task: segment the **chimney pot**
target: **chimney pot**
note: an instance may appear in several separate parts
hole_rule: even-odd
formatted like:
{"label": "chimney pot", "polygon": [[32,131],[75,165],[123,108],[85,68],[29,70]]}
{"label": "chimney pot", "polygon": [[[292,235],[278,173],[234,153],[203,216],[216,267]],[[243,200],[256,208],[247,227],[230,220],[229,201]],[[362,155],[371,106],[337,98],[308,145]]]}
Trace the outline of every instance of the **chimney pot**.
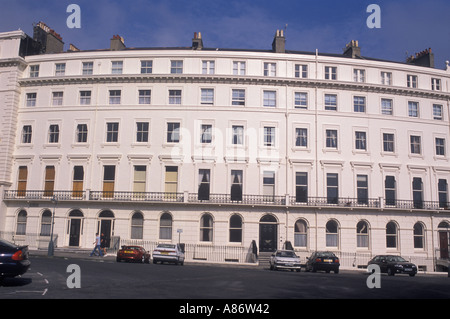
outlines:
{"label": "chimney pot", "polygon": [[361,57],[361,49],[359,46],[359,41],[355,40],[351,40],[350,42],[345,45],[347,46],[343,49],[343,53],[344,55],[352,58]]}
{"label": "chimney pot", "polygon": [[422,66],[434,68],[434,55],[432,52],[431,48],[428,48],[407,58],[406,62],[409,63],[419,66]]}
{"label": "chimney pot", "polygon": [[194,32],[194,38],[192,40],[192,49],[197,50],[201,50],[203,47],[203,43],[201,35],[201,32]]}
{"label": "chimney pot", "polygon": [[110,41],[110,50],[114,51],[121,50],[125,49],[126,47],[124,43],[124,38],[117,34],[118,35],[113,35],[112,39]]}
{"label": "chimney pot", "polygon": [[273,52],[278,53],[285,53],[285,39],[284,35],[283,30],[278,30],[277,28],[274,39],[272,43],[272,48]]}

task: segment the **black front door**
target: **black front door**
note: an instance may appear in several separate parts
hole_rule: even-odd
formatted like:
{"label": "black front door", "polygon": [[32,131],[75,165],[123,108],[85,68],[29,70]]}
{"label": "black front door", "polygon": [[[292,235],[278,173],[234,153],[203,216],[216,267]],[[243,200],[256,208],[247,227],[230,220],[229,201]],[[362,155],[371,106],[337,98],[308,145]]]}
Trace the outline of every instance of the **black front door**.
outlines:
{"label": "black front door", "polygon": [[277,224],[267,224],[261,223],[260,226],[260,244],[259,242],[260,248],[260,252],[272,252],[276,250],[277,248]]}
{"label": "black front door", "polygon": [[448,233],[446,232],[439,232],[440,244],[440,258],[443,259],[448,259],[449,257],[449,248]]}
{"label": "black front door", "polygon": [[102,243],[102,247],[110,248],[111,233],[111,230],[112,220],[106,219],[102,219],[101,221],[100,232]]}
{"label": "black front door", "polygon": [[70,219],[70,229],[69,242],[69,246],[73,246],[78,247],[79,245],[80,235],[81,223],[81,219],[72,219],[74,218]]}

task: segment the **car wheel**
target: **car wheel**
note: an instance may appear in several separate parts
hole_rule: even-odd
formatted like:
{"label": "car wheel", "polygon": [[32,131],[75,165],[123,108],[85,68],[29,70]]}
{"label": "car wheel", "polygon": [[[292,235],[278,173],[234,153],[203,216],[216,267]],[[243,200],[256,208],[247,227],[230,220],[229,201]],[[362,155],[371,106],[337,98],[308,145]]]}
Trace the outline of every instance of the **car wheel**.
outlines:
{"label": "car wheel", "polygon": [[316,266],[312,266],[312,272],[316,272],[317,270]]}
{"label": "car wheel", "polygon": [[334,272],[336,274],[340,273],[339,272],[339,269],[335,269]]}
{"label": "car wheel", "polygon": [[395,274],[395,272],[391,269],[393,268],[388,268],[387,272],[388,274],[388,276],[394,276]]}
{"label": "car wheel", "polygon": [[410,277],[414,277],[415,275],[415,273],[410,273],[409,275]]}
{"label": "car wheel", "polygon": [[301,272],[301,269],[297,269],[296,272]]}
{"label": "car wheel", "polygon": [[157,261],[153,259],[153,264],[157,264]]}
{"label": "car wheel", "polygon": [[118,262],[121,262],[121,259],[120,258],[116,258],[117,263]]}

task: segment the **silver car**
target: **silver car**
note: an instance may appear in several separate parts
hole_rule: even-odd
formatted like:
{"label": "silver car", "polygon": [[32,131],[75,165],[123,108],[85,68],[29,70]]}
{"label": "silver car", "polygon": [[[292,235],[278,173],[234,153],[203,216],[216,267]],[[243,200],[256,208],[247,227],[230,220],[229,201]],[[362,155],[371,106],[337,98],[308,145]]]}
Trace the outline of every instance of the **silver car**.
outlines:
{"label": "silver car", "polygon": [[182,248],[180,244],[158,244],[154,250],[152,255],[153,263],[162,262],[160,263],[166,262],[178,264],[183,265],[185,258],[184,250]]}
{"label": "silver car", "polygon": [[296,255],[294,251],[290,250],[278,250],[272,254],[270,258],[270,269],[272,270],[283,269],[289,269],[292,271],[296,270],[297,272],[301,272],[301,267],[300,258]]}

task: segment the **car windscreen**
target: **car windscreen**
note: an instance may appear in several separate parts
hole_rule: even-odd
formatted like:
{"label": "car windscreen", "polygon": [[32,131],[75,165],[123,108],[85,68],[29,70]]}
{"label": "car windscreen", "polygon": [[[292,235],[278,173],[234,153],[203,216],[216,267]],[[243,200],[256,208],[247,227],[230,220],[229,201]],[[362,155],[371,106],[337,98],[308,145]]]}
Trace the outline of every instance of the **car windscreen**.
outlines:
{"label": "car windscreen", "polygon": [[10,249],[12,248],[16,248],[18,247],[14,244],[2,239],[0,239],[0,248],[4,248],[3,247]]}
{"label": "car windscreen", "polygon": [[330,252],[319,252],[318,254],[317,252],[317,257],[335,257],[334,253]]}
{"label": "car windscreen", "polygon": [[399,256],[391,256],[386,259],[390,262],[408,262],[405,259]]}
{"label": "car windscreen", "polygon": [[290,251],[283,251],[281,252],[277,252],[276,256],[279,257],[296,257],[295,253]]}
{"label": "car windscreen", "polygon": [[131,246],[126,246],[122,248],[125,250],[139,250],[140,248],[141,247]]}
{"label": "car windscreen", "polygon": [[161,244],[156,247],[158,248],[164,248],[175,249],[175,245],[167,244]]}

